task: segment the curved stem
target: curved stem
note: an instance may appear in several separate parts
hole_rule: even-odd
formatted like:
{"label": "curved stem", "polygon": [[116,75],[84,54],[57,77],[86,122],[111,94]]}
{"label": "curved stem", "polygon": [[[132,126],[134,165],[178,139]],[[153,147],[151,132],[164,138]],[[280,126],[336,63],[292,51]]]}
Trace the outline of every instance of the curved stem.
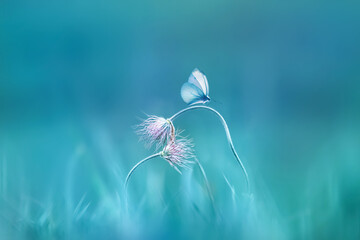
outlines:
{"label": "curved stem", "polygon": [[191,106],[180,111],[176,113],[171,117],[168,119],[171,121],[175,120],[177,117],[186,112],[191,110],[198,109],[205,109],[210,111],[216,114],[220,119],[225,131],[227,138],[228,142],[233,153],[238,163],[241,167],[244,173],[246,178],[247,187],[249,194],[250,192],[250,186],[247,172],[235,149],[233,144],[229,129],[225,120],[219,112],[212,108],[207,106],[197,105],[193,106]]}
{"label": "curved stem", "polygon": [[199,160],[196,157],[194,158],[200,170],[205,182],[207,191],[210,199],[211,201],[212,208],[217,219],[218,221],[220,218],[217,209],[215,205],[214,197],[213,197],[210,186],[207,176],[203,167]]}
{"label": "curved stem", "polygon": [[124,186],[125,187],[125,191],[126,191],[129,179],[135,170],[137,168],[142,164],[151,159],[157,157],[161,155],[161,152],[151,155],[140,161],[130,170],[126,178]]}

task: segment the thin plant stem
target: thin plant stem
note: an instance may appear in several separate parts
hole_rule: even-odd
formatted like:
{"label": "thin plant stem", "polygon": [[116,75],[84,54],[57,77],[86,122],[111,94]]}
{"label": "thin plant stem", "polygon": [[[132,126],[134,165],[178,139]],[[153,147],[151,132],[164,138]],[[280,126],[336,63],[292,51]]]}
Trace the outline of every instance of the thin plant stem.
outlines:
{"label": "thin plant stem", "polygon": [[149,160],[159,156],[161,155],[161,152],[154,154],[147,157],[137,163],[129,172],[126,178],[124,186],[125,190],[126,191],[129,179],[135,170],[137,168],[142,164]]}
{"label": "thin plant stem", "polygon": [[238,163],[241,167],[244,173],[246,180],[248,193],[250,193],[250,187],[248,175],[246,170],[235,149],[233,144],[229,129],[225,120],[219,112],[212,108],[207,106],[197,105],[193,106],[191,106],[187,108],[183,109],[176,113],[171,117],[168,119],[171,121],[173,121],[182,114],[188,111],[196,109],[205,109],[210,111],[216,114],[220,119],[225,131],[227,138],[227,140],[234,155]]}
{"label": "thin plant stem", "polygon": [[126,213],[128,213],[128,205],[127,192],[127,188],[129,180],[134,171],[141,165],[147,161],[151,159],[155,158],[161,155],[161,152],[154,154],[147,157],[138,162],[129,172],[127,176],[124,184],[125,200],[125,205]]}
{"label": "thin plant stem", "polygon": [[215,204],[214,198],[212,193],[211,190],[209,182],[207,176],[203,167],[199,160],[195,157],[195,160],[197,164],[198,165],[205,182],[208,194],[211,201],[211,203],[214,213],[216,217],[216,218],[218,222],[220,218],[216,207]]}

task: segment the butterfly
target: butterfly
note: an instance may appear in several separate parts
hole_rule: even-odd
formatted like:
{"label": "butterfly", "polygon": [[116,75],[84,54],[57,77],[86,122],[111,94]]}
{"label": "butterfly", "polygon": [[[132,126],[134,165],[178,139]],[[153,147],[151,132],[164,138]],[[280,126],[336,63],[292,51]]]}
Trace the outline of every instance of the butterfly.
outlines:
{"label": "butterfly", "polygon": [[200,104],[198,103],[204,104],[210,101],[209,92],[209,88],[207,79],[205,75],[196,68],[195,68],[189,77],[188,82],[187,82],[182,85],[181,92],[182,99],[188,104],[191,105],[196,104]]}

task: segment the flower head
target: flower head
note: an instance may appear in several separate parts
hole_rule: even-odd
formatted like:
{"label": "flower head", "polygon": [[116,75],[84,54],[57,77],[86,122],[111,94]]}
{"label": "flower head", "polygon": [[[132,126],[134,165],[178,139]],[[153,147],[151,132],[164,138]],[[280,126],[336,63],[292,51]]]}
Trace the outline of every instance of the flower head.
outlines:
{"label": "flower head", "polygon": [[176,140],[170,142],[166,145],[161,153],[161,157],[168,161],[171,166],[175,168],[179,173],[181,173],[179,169],[176,167],[182,167],[189,168],[188,164],[193,162],[188,160],[194,157],[194,153],[192,141],[185,138],[180,138],[178,139],[174,139]]}
{"label": "flower head", "polygon": [[158,117],[153,115],[149,115],[147,119],[137,126],[138,130],[135,132],[140,136],[140,140],[145,142],[145,146],[149,149],[152,145],[156,144],[156,149],[166,144],[167,142],[175,137],[175,130],[171,121],[162,117]]}

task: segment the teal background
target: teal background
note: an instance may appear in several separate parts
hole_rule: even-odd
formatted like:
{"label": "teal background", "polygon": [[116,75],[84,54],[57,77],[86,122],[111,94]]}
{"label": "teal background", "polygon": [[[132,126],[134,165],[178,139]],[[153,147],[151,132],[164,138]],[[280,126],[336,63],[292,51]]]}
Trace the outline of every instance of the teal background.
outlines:
{"label": "teal background", "polygon": [[[360,5],[357,1],[111,1],[4,1],[0,2],[0,239],[290,239],[360,239],[360,126],[359,122],[360,84]],[[235,146],[249,173],[253,196],[246,195],[244,177],[230,151],[221,125],[215,115],[200,110],[185,114],[174,122],[175,126],[193,139],[197,156],[205,169],[213,195],[218,218],[213,212],[205,184],[197,167],[179,174],[162,159],[154,159],[135,172],[130,181],[127,209],[122,186],[127,173],[136,162],[153,153],[139,142],[133,128],[146,113],[168,117],[186,106],[180,96],[180,88],[195,67],[205,72],[209,80],[211,103],[227,120]]]}

